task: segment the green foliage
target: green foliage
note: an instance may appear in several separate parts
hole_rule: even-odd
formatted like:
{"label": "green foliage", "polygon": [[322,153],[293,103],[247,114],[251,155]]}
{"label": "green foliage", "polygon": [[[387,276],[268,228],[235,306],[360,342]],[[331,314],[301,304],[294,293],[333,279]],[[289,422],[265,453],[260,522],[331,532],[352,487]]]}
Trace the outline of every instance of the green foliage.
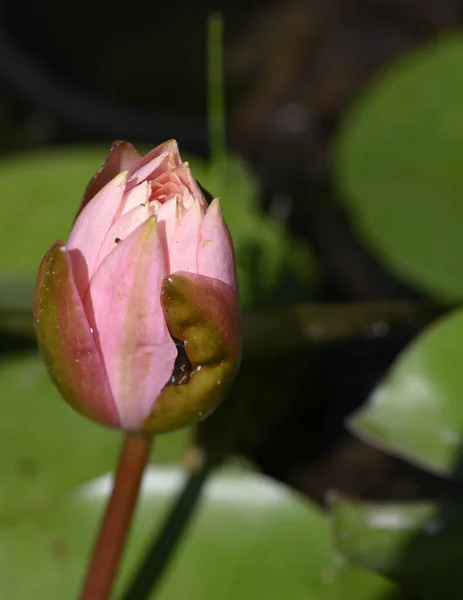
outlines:
{"label": "green foliage", "polygon": [[[463,56],[463,35],[457,33],[444,36],[411,53],[386,69],[361,93],[346,116],[334,149],[338,187],[350,210],[354,227],[364,242],[391,272],[419,291],[445,302],[461,301],[463,297],[463,238],[462,234],[463,218],[463,86],[460,73]],[[387,375],[374,390],[368,404],[349,419],[349,425],[361,438],[439,475],[461,479],[463,438],[463,312],[461,308],[428,328],[398,357]],[[397,579],[411,597],[417,600],[456,600],[461,597],[459,566],[463,524],[461,508],[445,506],[432,502],[405,505],[367,504],[337,497],[332,506],[335,531],[340,551],[356,564]]]}
{"label": "green foliage", "polygon": [[41,505],[71,488],[112,468],[116,458],[120,436],[116,433],[99,427],[80,417],[65,404],[53,387],[40,358],[35,354],[22,355],[3,360],[0,364],[0,388],[2,392],[0,407],[0,515],[3,516],[9,512]]}
{"label": "green foliage", "polygon": [[62,149],[57,148],[33,153],[22,154],[2,160],[0,164],[0,187],[2,199],[0,206],[0,221],[2,225],[2,235],[0,239],[0,271],[2,275],[28,276],[35,277],[40,262],[48,248],[58,239],[66,240],[86,186],[100,165],[105,155],[105,150],[100,147],[77,147]]}
{"label": "green foliage", "polygon": [[[328,525],[320,510],[271,480],[251,473],[234,471],[218,473],[206,483],[203,500],[156,595],[150,596],[162,600],[185,598],[233,600],[238,597],[244,600],[254,600],[265,597],[269,600],[340,600],[346,598],[361,600],[392,600],[401,597],[394,586],[381,577],[350,566],[335,554],[331,545]],[[110,480],[106,477],[86,484],[74,494],[49,509],[27,514],[4,527],[0,539],[0,576],[10,600],[22,600],[32,594],[50,600],[75,597],[82,579],[93,537],[107,498]],[[118,586],[121,592],[148,543],[154,526],[161,523],[166,511],[182,485],[183,473],[177,468],[154,468],[146,477],[139,507]]]}
{"label": "green foliage", "polygon": [[[114,467],[120,440],[120,434],[96,426],[76,414],[58,397],[37,354],[4,359],[0,366],[0,387],[2,391],[0,430],[0,471],[2,475],[0,517],[3,524],[0,539],[0,576],[12,600],[25,598],[31,593],[52,599],[73,595],[81,579],[108,490],[100,491],[97,484],[86,484],[83,491],[69,495],[69,491]],[[332,551],[328,524],[322,512],[270,480],[247,473],[231,474],[214,477],[206,492],[206,500],[180,548],[162,585],[159,598],[191,597],[204,599],[221,597],[224,581],[231,599],[237,595],[253,600],[261,588],[269,599],[280,600],[285,590],[295,599],[340,600],[348,593],[353,597],[366,600],[383,598],[383,593],[391,594],[390,598],[400,597],[393,586],[383,579],[348,565]],[[183,480],[180,470],[156,467],[147,482],[120,585],[124,586],[148,543],[156,524],[161,523]],[[181,456],[189,435],[188,430],[158,438],[155,445],[156,461],[175,461]]]}
{"label": "green foliage", "polygon": [[462,167],[463,145],[463,86],[460,73],[463,56],[463,36],[459,34],[440,38],[389,67],[362,93],[345,119],[335,148],[337,177],[340,191],[344,194],[359,233],[377,256],[395,273],[416,288],[437,298],[450,301],[463,299],[463,272],[461,266],[463,251],[463,237],[461,233],[463,218],[463,171]]}
{"label": "green foliage", "polygon": [[303,243],[292,238],[281,225],[263,214],[258,204],[259,188],[249,169],[239,157],[230,154],[224,162],[208,164],[191,157],[189,161],[195,176],[202,186],[215,197],[219,197],[225,218],[230,229],[234,241],[241,302],[244,307],[266,304],[272,304],[307,299],[311,295],[309,283],[315,278],[315,264],[307,248]]}

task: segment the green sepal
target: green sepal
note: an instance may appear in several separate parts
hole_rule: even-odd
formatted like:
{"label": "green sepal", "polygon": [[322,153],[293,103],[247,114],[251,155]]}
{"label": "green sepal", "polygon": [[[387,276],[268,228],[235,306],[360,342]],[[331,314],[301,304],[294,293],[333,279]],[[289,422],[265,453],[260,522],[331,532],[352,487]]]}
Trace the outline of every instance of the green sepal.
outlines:
{"label": "green sepal", "polygon": [[191,424],[204,418],[213,411],[224,397],[235,377],[241,358],[241,344],[239,308],[236,293],[226,284],[218,280],[191,273],[182,272],[169,275],[163,281],[161,302],[171,337],[182,342],[191,367],[190,374],[187,382],[179,384],[170,382],[156,400],[152,411],[142,427],[155,432],[165,432]]}

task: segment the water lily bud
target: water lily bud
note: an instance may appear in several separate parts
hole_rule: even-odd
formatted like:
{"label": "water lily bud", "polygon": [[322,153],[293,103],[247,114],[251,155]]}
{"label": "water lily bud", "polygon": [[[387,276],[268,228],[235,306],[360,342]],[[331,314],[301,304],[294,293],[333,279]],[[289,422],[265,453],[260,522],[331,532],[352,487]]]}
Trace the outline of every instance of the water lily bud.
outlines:
{"label": "water lily bud", "polygon": [[35,318],[38,341],[54,383],[67,401],[82,414],[104,425],[130,430],[168,431],[194,422],[206,416],[220,401],[234,377],[240,358],[239,313],[232,242],[217,198],[208,205],[187,163],[182,162],[176,142],[172,140],[159,146],[142,158],[129,143],[121,142],[114,144],[103,166],[88,186],[81,208],[66,244],[58,241],[49,249],[39,268],[36,291]]}

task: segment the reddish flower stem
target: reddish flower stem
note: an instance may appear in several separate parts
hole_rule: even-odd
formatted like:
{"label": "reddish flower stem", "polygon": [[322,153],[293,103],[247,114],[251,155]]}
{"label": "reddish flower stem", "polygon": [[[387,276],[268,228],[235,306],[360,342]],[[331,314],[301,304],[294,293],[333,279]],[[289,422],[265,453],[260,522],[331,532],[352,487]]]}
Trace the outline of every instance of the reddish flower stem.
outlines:
{"label": "reddish flower stem", "polygon": [[125,438],[114,478],[113,488],[93,551],[87,574],[80,597],[81,600],[107,600],[117,575],[119,565],[124,549],[137,500],[140,486],[142,480],[145,467],[149,459],[153,436],[149,434],[127,434]]}

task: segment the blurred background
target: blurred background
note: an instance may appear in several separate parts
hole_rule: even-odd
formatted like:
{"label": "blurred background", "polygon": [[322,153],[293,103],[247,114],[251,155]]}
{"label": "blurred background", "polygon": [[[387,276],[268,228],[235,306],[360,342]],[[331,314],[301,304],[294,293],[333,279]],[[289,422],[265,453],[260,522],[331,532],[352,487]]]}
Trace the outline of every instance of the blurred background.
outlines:
{"label": "blurred background", "polygon": [[[244,315],[245,335],[243,367],[231,398],[195,433],[197,443],[207,450],[221,445],[216,438],[225,439],[223,454],[239,455],[242,462],[296,489],[315,503],[325,504],[329,490],[368,500],[414,501],[437,497],[462,498],[454,460],[448,469],[430,468],[402,446],[388,454],[392,441],[369,443],[371,430],[356,437],[345,424],[346,417],[363,406],[401,352],[425,327],[462,300],[463,212],[463,0],[258,0],[232,3],[134,2],[3,2],[0,15],[0,266],[3,311],[2,358],[6,375],[0,374],[1,392],[16,398],[19,373],[27,373],[17,361],[34,355],[34,342],[27,322],[33,277],[46,248],[58,237],[65,239],[82,193],[113,140],[126,138],[144,150],[174,136],[202,186],[221,197],[235,242]],[[225,163],[211,156],[208,131],[207,24],[211,11],[222,12],[227,153]],[[21,476],[27,478],[36,467],[28,457],[21,459]],[[397,403],[408,403],[401,388]],[[18,308],[24,304],[24,322]]]}

